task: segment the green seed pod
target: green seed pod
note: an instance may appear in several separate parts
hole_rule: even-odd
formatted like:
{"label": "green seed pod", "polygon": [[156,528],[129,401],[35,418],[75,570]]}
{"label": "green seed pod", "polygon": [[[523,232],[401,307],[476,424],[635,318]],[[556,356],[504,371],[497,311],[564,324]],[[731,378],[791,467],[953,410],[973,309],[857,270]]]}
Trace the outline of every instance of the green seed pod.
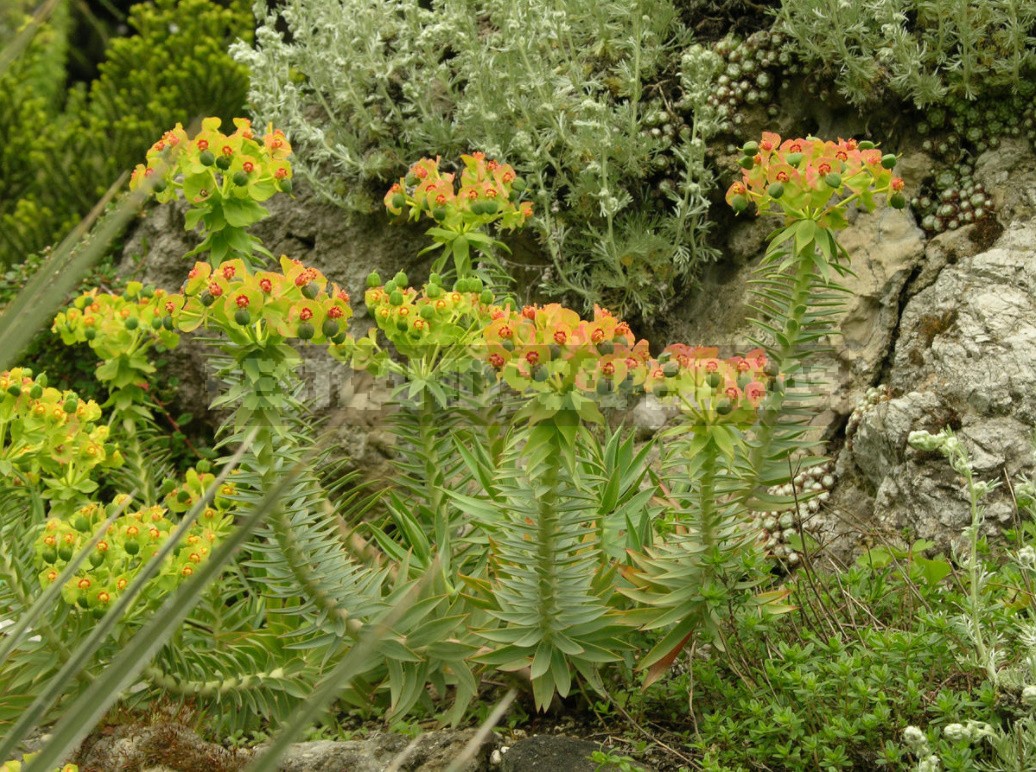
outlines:
{"label": "green seed pod", "polygon": [[742,153],[746,156],[752,156],[756,155],[759,151],[759,146],[757,142],[753,141],[749,141],[744,144],[742,148]]}
{"label": "green seed pod", "polygon": [[434,272],[429,275],[428,284],[433,285],[442,285],[442,279],[440,274]]}
{"label": "green seed pod", "polygon": [[91,525],[89,519],[84,515],[80,513],[73,518],[73,527],[80,532],[87,532],[91,530]]}
{"label": "green seed pod", "polygon": [[92,567],[96,568],[104,562],[105,558],[105,553],[94,550],[90,555],[89,560],[92,566]]}
{"label": "green seed pod", "polygon": [[210,166],[214,164],[216,160],[214,154],[210,151],[206,150],[201,152],[199,156],[199,160],[203,166]]}
{"label": "green seed pod", "polygon": [[526,190],[526,185],[525,181],[521,178],[515,178],[511,183],[511,188],[520,192]]}
{"label": "green seed pod", "polygon": [[832,188],[837,188],[841,186],[842,180],[841,175],[835,172],[832,172],[825,176],[825,181],[828,186]]}
{"label": "green seed pod", "polygon": [[769,196],[775,200],[781,198],[784,192],[784,185],[779,182],[775,182],[770,184],[767,191]]}
{"label": "green seed pod", "polygon": [[291,193],[293,189],[293,183],[291,179],[286,178],[279,181],[279,186],[281,191],[287,194]]}
{"label": "green seed pod", "polygon": [[491,290],[486,289],[481,292],[479,298],[480,302],[485,305],[491,304],[494,300],[494,296]]}
{"label": "green seed pod", "polygon": [[749,156],[745,156],[740,159],[738,163],[740,167],[747,170],[753,168],[755,164],[754,157]]}
{"label": "green seed pod", "polygon": [[888,198],[889,205],[896,209],[903,209],[906,204],[906,200],[901,192],[895,192]]}
{"label": "green seed pod", "polygon": [[505,351],[513,352],[515,348],[515,345],[513,341],[508,339],[506,339],[501,342],[502,349],[503,347]]}
{"label": "green seed pod", "polygon": [[493,200],[483,202],[483,214],[488,215],[492,215],[496,214],[499,208],[497,202]]}
{"label": "green seed pod", "polygon": [[50,548],[46,548],[42,551],[41,555],[44,561],[49,564],[53,564],[57,558],[57,551]]}
{"label": "green seed pod", "polygon": [[199,299],[203,306],[207,307],[212,305],[215,299],[209,291],[206,290],[199,294]]}
{"label": "green seed pod", "polygon": [[150,324],[153,330],[157,330],[161,328],[163,323],[163,318],[157,316],[153,317]]}
{"label": "green seed pod", "polygon": [[123,547],[126,553],[130,555],[136,555],[139,551],[139,544],[136,540],[128,539],[124,542]]}
{"label": "green seed pod", "polygon": [[251,322],[251,314],[247,308],[238,308],[234,314],[234,319],[237,324],[243,326],[248,326]]}
{"label": "green seed pod", "polygon": [[366,279],[366,286],[369,288],[373,288],[377,287],[381,285],[381,278],[377,271],[373,271],[369,273]]}
{"label": "green seed pod", "polygon": [[679,364],[676,362],[667,362],[663,367],[663,374],[667,377],[674,377],[679,374],[680,368]]}
{"label": "green seed pod", "polygon": [[91,341],[95,339],[97,335],[96,329],[91,328],[87,328],[84,333],[84,337],[85,337],[87,341]]}
{"label": "green seed pod", "polygon": [[604,356],[611,355],[614,351],[614,343],[611,341],[601,341],[597,346],[597,350],[599,354]]}
{"label": "green seed pod", "polygon": [[[859,142],[858,147],[861,150],[865,150],[874,149],[876,146],[874,142],[867,140]],[[922,124],[917,127],[920,132],[921,125],[925,125],[927,131],[927,124]]]}
{"label": "green seed pod", "polygon": [[481,215],[485,214],[484,203],[481,199],[479,199],[472,202],[469,206],[470,212],[476,215]]}
{"label": "green seed pod", "polygon": [[417,176],[411,173],[408,173],[404,180],[404,184],[411,187],[417,185],[420,180]]}
{"label": "green seed pod", "polygon": [[390,293],[389,300],[390,304],[394,306],[399,306],[403,304],[404,300],[404,296],[402,292],[398,290],[395,290]]}
{"label": "green seed pod", "polygon": [[16,384],[12,384],[8,387],[7,392],[8,394],[16,398],[21,396],[22,390],[20,385]]}
{"label": "green seed pod", "polygon": [[539,366],[534,369],[533,374],[533,379],[538,382],[543,382],[547,380],[549,376],[549,371],[544,366]]}
{"label": "green seed pod", "polygon": [[312,339],[315,333],[315,328],[308,322],[299,322],[297,334],[300,339],[304,340],[308,340]]}
{"label": "green seed pod", "polygon": [[402,319],[397,319],[395,323],[396,330],[400,332],[406,332],[409,330],[409,326],[406,320]]}
{"label": "green seed pod", "polygon": [[157,194],[165,191],[167,187],[167,182],[161,178],[156,180],[152,187],[153,192]]}
{"label": "green seed pod", "polygon": [[886,169],[893,169],[897,162],[897,157],[893,154],[887,154],[882,157],[881,162],[882,167]]}
{"label": "green seed pod", "polygon": [[310,282],[303,286],[301,291],[304,297],[311,300],[316,298],[320,292],[320,287],[314,282]]}
{"label": "green seed pod", "polygon": [[404,271],[400,271],[396,273],[392,280],[398,287],[403,288],[407,287],[409,284],[409,279],[407,275]]}
{"label": "green seed pod", "polygon": [[137,329],[139,325],[139,318],[131,316],[125,320],[125,325],[127,329],[132,331]]}
{"label": "green seed pod", "polygon": [[436,299],[441,297],[444,293],[444,289],[440,285],[436,284],[429,284],[426,289],[426,294],[428,298],[432,299]]}
{"label": "green seed pod", "polygon": [[196,464],[196,468],[198,472],[204,474],[210,472],[212,466],[210,461],[206,459],[202,459]]}
{"label": "green seed pod", "polygon": [[340,331],[337,335],[331,338],[331,343],[335,345],[340,345],[346,342],[347,336],[344,331]]}
{"label": "green seed pod", "polygon": [[723,380],[720,374],[715,372],[707,374],[705,379],[708,386],[713,389],[717,388],[721,385]]}
{"label": "green seed pod", "polygon": [[613,383],[609,380],[603,378],[596,383],[596,390],[598,394],[603,396],[611,393],[614,388]]}
{"label": "green seed pod", "polygon": [[240,187],[248,184],[248,174],[243,171],[238,171],[233,175],[232,180],[235,185]]}
{"label": "green seed pod", "polygon": [[228,170],[231,164],[231,158],[228,156],[222,155],[217,157],[215,161],[215,165],[221,170],[225,171]]}
{"label": "green seed pod", "polygon": [[732,406],[730,400],[722,400],[716,407],[716,412],[720,415],[728,415],[732,410]]}
{"label": "green seed pod", "polygon": [[441,222],[446,218],[447,212],[446,207],[436,207],[431,213],[433,218],[437,221]]}
{"label": "green seed pod", "polygon": [[165,329],[170,331],[174,329],[174,325],[173,320],[171,316],[167,316],[162,319],[162,324]]}
{"label": "green seed pod", "polygon": [[785,159],[790,166],[796,167],[800,164],[803,158],[803,154],[797,152],[788,154]]}
{"label": "green seed pod", "polygon": [[43,394],[43,387],[37,383],[32,386],[29,393],[32,399],[40,399]]}
{"label": "green seed pod", "polygon": [[749,205],[748,199],[743,195],[735,195],[731,201],[731,205],[735,212],[739,214],[747,210]]}
{"label": "green seed pod", "polygon": [[400,193],[395,193],[391,200],[392,207],[395,209],[401,209],[405,206],[406,202],[406,198],[404,194]]}
{"label": "green seed pod", "polygon": [[75,413],[78,407],[78,399],[74,397],[69,397],[65,402],[63,406],[64,411],[68,414],[72,414]]}
{"label": "green seed pod", "polygon": [[339,323],[335,319],[327,318],[322,324],[322,334],[327,338],[333,338],[339,331]]}
{"label": "green seed pod", "polygon": [[419,313],[423,319],[428,320],[434,318],[436,312],[434,306],[430,304],[426,304],[421,307]]}
{"label": "green seed pod", "polygon": [[63,543],[57,550],[58,557],[62,560],[67,561],[71,559],[73,555],[73,550],[71,546]]}

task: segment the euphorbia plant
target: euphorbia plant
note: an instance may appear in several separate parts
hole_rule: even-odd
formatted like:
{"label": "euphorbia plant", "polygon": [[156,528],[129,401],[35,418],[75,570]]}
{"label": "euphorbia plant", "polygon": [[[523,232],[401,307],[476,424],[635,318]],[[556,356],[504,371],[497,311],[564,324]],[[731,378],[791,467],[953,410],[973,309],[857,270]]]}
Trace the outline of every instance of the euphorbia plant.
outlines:
{"label": "euphorbia plant", "polygon": [[[462,279],[479,272],[486,281],[497,283],[504,275],[491,250],[498,248],[508,251],[504,244],[483,232],[486,226],[493,224],[509,230],[521,226],[532,216],[532,203],[520,199],[526,185],[510,165],[487,159],[482,152],[460,156],[464,165],[460,175],[459,189],[455,188],[455,174],[440,172],[438,159],[424,158],[413,165],[405,177],[391,187],[385,196],[384,203],[391,214],[400,215],[407,209],[410,220],[417,221],[424,215],[438,223],[425,231],[436,242],[421,252],[443,249],[443,254],[433,263],[433,272],[456,271],[456,277]],[[470,254],[472,247],[489,263],[481,270],[472,262]]]}
{"label": "euphorbia plant", "polygon": [[270,214],[261,204],[279,191],[289,193],[292,189],[291,147],[281,130],[270,129],[259,141],[247,119],[234,119],[236,130],[228,135],[220,132],[220,118],[205,118],[199,133],[191,139],[179,123],[148,150],[146,164],[139,164],[133,172],[130,185],[132,190],[150,178],[157,200],[164,203],[182,196],[189,208],[185,218],[185,229],[194,230],[200,223],[205,234],[204,241],[186,255],[191,256],[208,252],[211,262],[218,265],[226,259],[239,258],[251,263],[255,253],[272,258],[259,241],[247,233],[248,228]]}
{"label": "euphorbia plant", "polygon": [[760,335],[757,340],[790,386],[764,405],[759,438],[753,445],[748,459],[761,488],[780,480],[786,474],[788,454],[810,445],[801,441],[809,414],[802,409],[814,399],[806,366],[811,355],[828,337],[838,334],[834,323],[845,292],[836,279],[849,273],[849,256],[837,240],[837,232],[845,228],[850,207],[872,212],[883,196],[895,209],[904,207],[903,180],[893,175],[896,156],[882,153],[872,142],[853,140],[825,141],[815,138],[782,140],[778,134],[764,132],[760,140],[744,144],[741,179],[732,183],[725,198],[739,214],[754,206],[759,215],[781,215],[785,224],[772,233],[753,288],[754,304],[759,316],[751,321]]}

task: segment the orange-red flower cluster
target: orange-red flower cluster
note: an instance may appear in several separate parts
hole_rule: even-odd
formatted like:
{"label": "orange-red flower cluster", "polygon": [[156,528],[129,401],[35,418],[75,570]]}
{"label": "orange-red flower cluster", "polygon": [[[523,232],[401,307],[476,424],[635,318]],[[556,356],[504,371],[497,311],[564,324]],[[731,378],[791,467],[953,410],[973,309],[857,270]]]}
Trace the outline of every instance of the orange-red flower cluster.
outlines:
{"label": "orange-red flower cluster", "polygon": [[220,328],[232,340],[243,343],[253,342],[271,335],[308,340],[318,343],[328,341],[337,342],[344,338],[347,321],[352,315],[348,294],[335,283],[330,284],[320,271],[304,266],[300,261],[281,256],[281,271],[251,271],[241,259],[228,260],[215,268],[208,263],[198,262],[190,272],[181,294],[170,297],[166,305],[177,329],[188,332],[202,326]]}
{"label": "orange-red flower cluster", "polygon": [[510,165],[486,159],[483,153],[477,152],[470,155],[461,155],[464,167],[461,172],[459,189],[455,189],[455,174],[440,172],[438,159],[423,158],[412,166],[405,177],[391,187],[384,197],[384,203],[391,215],[399,215],[408,207],[412,219],[418,219],[422,212],[448,228],[464,223],[486,224],[497,221],[504,229],[521,226],[532,214],[532,203],[519,200],[525,185]]}
{"label": "orange-red flower cluster", "polygon": [[815,219],[821,227],[836,228],[845,226],[843,207],[850,199],[868,212],[874,209],[877,195],[886,195],[891,205],[900,208],[905,204],[903,181],[891,174],[897,158],[891,154],[884,154],[871,143],[853,140],[824,141],[816,138],[782,140],[778,134],[764,132],[760,141],[747,143],[743,149],[741,179],[734,182],[727,191],[726,200],[737,212],[745,211],[753,202],[759,214],[780,211],[788,220]]}

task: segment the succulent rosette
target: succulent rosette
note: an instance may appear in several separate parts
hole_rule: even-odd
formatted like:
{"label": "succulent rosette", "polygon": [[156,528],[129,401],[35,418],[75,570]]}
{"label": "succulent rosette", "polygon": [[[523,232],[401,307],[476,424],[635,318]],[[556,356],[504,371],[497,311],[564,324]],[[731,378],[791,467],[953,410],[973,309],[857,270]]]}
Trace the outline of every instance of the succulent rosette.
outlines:
{"label": "succulent rosette", "polygon": [[734,356],[724,359],[719,358],[718,347],[693,347],[683,344],[673,344],[666,348],[660,356],[649,363],[644,385],[646,391],[678,407],[683,415],[685,424],[694,425],[737,424],[747,425],[755,422],[758,408],[764,401],[773,382],[773,371],[763,349],[755,349],[742,356]]}
{"label": "succulent rosette", "polygon": [[596,306],[592,319],[582,319],[577,312],[557,304],[543,306],[527,306],[520,310],[496,307],[491,312],[492,320],[482,335],[483,359],[497,372],[499,379],[522,395],[545,397],[544,405],[552,409],[581,409],[586,400],[592,401],[602,395],[631,391],[642,384],[648,373],[649,354],[647,340],[637,340],[627,324],[617,319],[604,309]]}
{"label": "succulent rosette", "polygon": [[17,479],[22,485],[41,486],[54,506],[91,493],[98,487],[91,477],[95,469],[121,465],[122,457],[117,448],[108,441],[109,427],[98,423],[103,415],[97,402],[81,400],[73,391],[63,391],[48,386],[45,374],[34,377],[28,368],[16,368],[0,374],[0,474]]}
{"label": "succulent rosette", "polygon": [[870,212],[876,207],[878,195],[884,195],[892,207],[901,208],[905,205],[902,180],[891,173],[897,160],[894,154],[883,154],[873,143],[840,139],[836,142],[811,138],[782,140],[778,134],[764,132],[759,142],[747,142],[742,149],[741,178],[730,185],[726,195],[727,203],[740,213],[754,203],[759,214],[780,213],[790,222],[802,219],[814,219],[822,228],[841,228],[846,225],[845,210],[850,201]]}
{"label": "succulent rosette", "polygon": [[445,227],[455,227],[462,224],[482,225],[496,223],[507,229],[519,227],[532,215],[532,202],[520,201],[525,185],[510,165],[486,158],[482,152],[460,156],[463,164],[458,189],[454,188],[457,182],[455,174],[439,171],[440,159],[423,158],[411,166],[407,174],[391,187],[384,197],[385,206],[392,215],[400,215],[408,209],[410,219],[417,220],[424,213]]}
{"label": "succulent rosette", "polygon": [[190,332],[200,327],[220,329],[233,342],[245,345],[264,342],[272,336],[310,341],[314,343],[344,343],[348,320],[352,315],[349,294],[336,284],[330,283],[319,270],[305,266],[299,261],[282,256],[280,260],[281,271],[253,271],[240,259],[227,260],[218,267],[199,261],[191,270],[180,294],[170,296],[165,305],[174,327],[184,332]]}
{"label": "succulent rosette", "polygon": [[[156,505],[121,514],[105,532],[76,572],[62,587],[62,597],[69,606],[100,617],[133,580],[144,565],[153,558],[177,526],[166,507]],[[206,508],[191,526],[153,579],[146,586],[142,597],[144,602],[159,601],[182,581],[193,574],[232,527],[232,519],[229,514],[231,503],[226,496],[217,495],[211,506]],[[120,494],[107,507],[91,502],[79,508],[67,518],[50,517],[35,544],[35,558],[41,584],[46,586],[56,581],[67,563],[85,548],[103,524],[128,498]],[[183,512],[183,493],[192,483],[190,479],[172,494],[179,510]],[[212,475],[203,480],[195,473],[194,482],[211,483]]]}

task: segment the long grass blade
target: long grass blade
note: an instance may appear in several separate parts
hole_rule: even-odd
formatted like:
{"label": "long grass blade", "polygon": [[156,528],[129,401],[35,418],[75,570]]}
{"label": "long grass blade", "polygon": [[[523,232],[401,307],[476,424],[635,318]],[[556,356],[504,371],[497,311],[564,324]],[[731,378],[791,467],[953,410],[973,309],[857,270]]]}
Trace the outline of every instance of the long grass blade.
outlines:
{"label": "long grass blade", "polygon": [[39,328],[49,323],[55,312],[88,268],[100,258],[141,207],[147,194],[144,186],[123,198],[114,210],[104,217],[94,231],[89,234],[89,242],[77,250],[79,244],[127,179],[128,175],[124,173],[110,188],[94,208],[62,241],[0,316],[0,370],[7,369]]}
{"label": "long grass blade", "polygon": [[518,693],[513,687],[500,700],[459,754],[446,769],[446,772],[460,772],[468,768],[468,764],[476,755],[488,736],[506,713],[510,706],[516,698]]}

